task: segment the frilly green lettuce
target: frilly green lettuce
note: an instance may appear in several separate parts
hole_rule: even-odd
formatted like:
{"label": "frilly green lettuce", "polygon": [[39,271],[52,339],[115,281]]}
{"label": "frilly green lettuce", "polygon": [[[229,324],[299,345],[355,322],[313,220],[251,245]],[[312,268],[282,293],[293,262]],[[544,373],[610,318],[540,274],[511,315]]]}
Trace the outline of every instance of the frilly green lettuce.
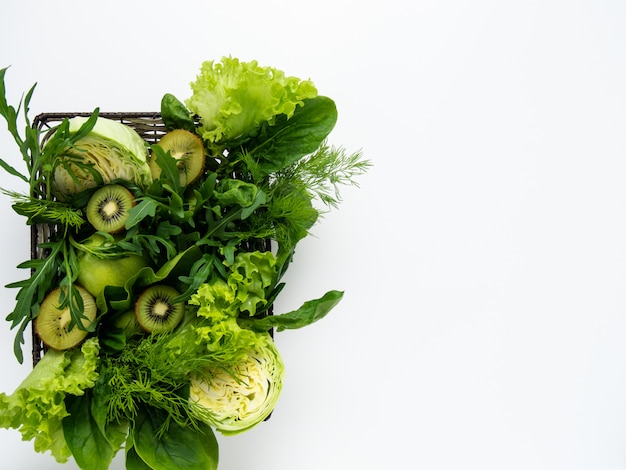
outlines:
{"label": "frilly green lettuce", "polygon": [[235,258],[234,264],[230,265],[231,273],[227,282],[237,291],[236,297],[238,308],[240,312],[246,312],[252,316],[256,314],[258,307],[266,305],[267,301],[265,295],[265,291],[271,284],[276,273],[276,258],[270,251],[264,252],[255,251],[253,252],[240,252]]}
{"label": "frilly green lettuce", "polygon": [[[66,198],[86,189],[117,180],[122,180],[134,183],[141,187],[145,188],[152,182],[152,176],[148,162],[148,151],[147,144],[135,130],[119,122],[98,116],[97,121],[89,134],[77,141],[69,156],[62,157],[56,165],[52,185],[53,194],[62,199]],[[69,132],[76,132],[87,119],[82,117],[75,117],[69,120]]]}
{"label": "frilly green lettuce", "polygon": [[311,81],[287,76],[284,72],[274,68],[259,66],[257,61],[243,62],[236,58],[223,57],[221,63],[210,61],[203,62],[195,82],[191,83],[192,96],[184,102],[191,112],[199,116],[201,126],[199,131],[205,141],[216,144],[241,140],[264,123],[272,124],[276,116],[281,115],[292,116],[297,106],[302,105],[305,99],[317,96],[317,90]]}
{"label": "frilly green lettuce", "polygon": [[228,280],[217,278],[200,286],[190,300],[190,304],[200,306],[197,316],[212,318],[214,322],[230,317],[234,318],[241,312],[251,315],[255,315],[259,307],[264,306],[267,302],[265,291],[271,284],[276,274],[276,259],[272,252],[253,251],[255,252],[239,252],[232,263],[226,263],[229,270]]}
{"label": "frilly green lettuce", "polygon": [[65,351],[48,351],[25,379],[10,396],[0,392],[0,428],[20,429],[23,440],[33,440],[35,451],[43,453],[49,450],[58,462],[66,462],[71,455],[63,434],[62,421],[68,414],[64,401],[66,394],[83,395],[85,389],[93,387],[98,377],[97,367],[98,363],[99,345],[96,338],[92,338],[84,342],[81,348]]}

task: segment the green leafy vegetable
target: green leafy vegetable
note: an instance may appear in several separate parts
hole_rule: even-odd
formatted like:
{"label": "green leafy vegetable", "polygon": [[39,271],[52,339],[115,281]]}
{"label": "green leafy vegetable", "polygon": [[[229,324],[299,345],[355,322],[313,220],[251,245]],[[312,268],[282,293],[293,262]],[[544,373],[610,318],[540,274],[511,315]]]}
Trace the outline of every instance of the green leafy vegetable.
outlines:
{"label": "green leafy vegetable", "polygon": [[161,116],[166,127],[171,130],[178,129],[184,129],[195,133],[195,123],[189,111],[181,101],[177,99],[174,95],[167,93],[162,97],[161,104]]}
{"label": "green leafy vegetable", "polygon": [[222,144],[239,141],[254,133],[260,125],[268,122],[272,124],[278,115],[292,116],[298,106],[302,105],[304,99],[316,97],[317,91],[311,81],[286,76],[284,72],[274,68],[259,66],[257,61],[243,62],[235,58],[224,57],[221,62],[207,61],[202,64],[200,73],[191,85],[194,94],[185,102],[190,111],[200,117],[201,126],[199,131],[204,140],[212,144]]}
{"label": "green leafy vegetable", "polygon": [[255,344],[247,353],[243,360],[226,368],[220,367],[205,369],[193,375],[191,380],[190,397],[193,412],[199,417],[225,435],[237,434],[252,428],[267,418],[274,408],[280,395],[284,377],[284,364],[276,347],[269,335],[259,333]]}
{"label": "green leafy vegetable", "polygon": [[286,167],[306,155],[315,152],[334,127],[337,119],[337,112],[335,104],[331,99],[323,96],[319,96],[302,101],[302,106],[294,110],[291,116],[282,115],[276,118],[272,125],[263,125],[258,136],[242,145],[248,159],[252,158],[258,162],[257,170],[266,175]]}
{"label": "green leafy vegetable", "polygon": [[58,462],[65,462],[72,455],[66,443],[63,432],[63,420],[68,414],[64,399],[68,395],[80,396],[84,394],[86,389],[93,387],[98,377],[97,371],[99,348],[97,339],[93,338],[86,341],[81,348],[65,352],[53,351],[46,353],[33,370],[11,395],[0,394],[0,427],[19,429],[24,440],[33,440],[35,451],[43,453],[49,450]]}
{"label": "green leafy vegetable", "polygon": [[[65,199],[88,188],[120,180],[132,182],[142,187],[147,187],[153,179],[147,161],[148,156],[147,145],[137,132],[122,123],[105,118],[99,117],[94,124],[92,130],[75,141],[73,146],[46,164],[53,168],[52,193],[61,199]],[[88,119],[80,117],[69,119],[68,133],[72,134],[79,133],[82,126]]]}
{"label": "green leafy vegetable", "polygon": [[81,469],[106,470],[109,466],[114,456],[116,451],[103,433],[101,427],[92,414],[92,390],[88,389],[83,396],[68,396],[65,400],[69,414],[63,421],[64,437],[73,457]]}
{"label": "green leafy vegetable", "polygon": [[261,332],[276,328],[278,332],[289,329],[298,329],[309,325],[325,317],[339,302],[343,297],[343,292],[337,291],[329,291],[322,297],[318,299],[307,301],[298,309],[286,313],[258,318],[240,318],[239,321],[242,326]]}
{"label": "green leafy vegetable", "polygon": [[27,225],[40,224],[60,224],[66,226],[78,228],[85,222],[85,218],[80,210],[68,204],[57,201],[36,198],[12,191],[0,190],[13,199],[13,208],[15,212],[27,218]]}
{"label": "green leafy vegetable", "polygon": [[[28,192],[1,191],[13,200],[13,209],[41,232],[36,248],[38,256],[17,266],[29,270],[30,277],[7,285],[17,290],[15,309],[6,317],[16,332],[14,353],[21,363],[25,331],[39,313],[39,305],[50,290],[63,286],[62,308],[69,306],[73,323],[82,325],[78,286],[96,293],[97,318],[83,345],[63,352],[48,350],[33,371],[12,395],[0,394],[0,427],[16,428],[42,452],[49,451],[61,463],[71,456],[83,470],[106,470],[117,453],[124,448],[127,470],[217,469],[219,452],[214,430],[226,435],[244,432],[266,419],[277,405],[284,381],[284,364],[273,337],[274,333],[305,327],[325,317],[343,299],[343,292],[334,290],[287,313],[276,313],[274,303],[287,286],[282,279],[294,257],[296,247],[326,211],[339,206],[341,185],[356,185],[356,178],[370,168],[359,152],[349,153],[326,142],[339,117],[334,100],[320,95],[311,81],[292,77],[277,69],[226,57],[220,63],[205,61],[191,86],[192,96],[183,103],[171,94],[164,94],[159,107],[166,131],[184,129],[202,139],[204,159],[200,176],[184,185],[179,178],[185,153],[174,156],[157,142],[148,145],[132,127],[100,116],[98,107],[87,117],[66,118],[41,136],[29,120],[28,109],[34,85],[16,107],[7,104],[4,85],[5,69],[0,70],[0,112],[22,156],[24,171],[14,167],[9,159],[0,159],[0,168],[28,185]],[[113,236],[84,223],[87,204],[95,190],[108,183],[123,184],[134,197],[124,227]],[[179,293],[176,297],[153,299],[152,314],[166,316],[171,304],[184,304],[184,317],[172,331],[150,334],[139,325],[135,311],[138,298],[153,284],[165,284]],[[103,201],[100,209],[115,213],[115,201]],[[26,127],[19,130],[20,114]]]}
{"label": "green leafy vegetable", "polygon": [[150,468],[156,470],[188,469],[193,470],[218,470],[218,445],[212,430],[208,425],[199,424],[197,428],[182,426],[175,423],[169,423],[167,427],[167,433],[162,433],[163,425],[170,419],[166,414],[149,408],[145,408],[140,410],[132,432],[133,449],[138,457]]}

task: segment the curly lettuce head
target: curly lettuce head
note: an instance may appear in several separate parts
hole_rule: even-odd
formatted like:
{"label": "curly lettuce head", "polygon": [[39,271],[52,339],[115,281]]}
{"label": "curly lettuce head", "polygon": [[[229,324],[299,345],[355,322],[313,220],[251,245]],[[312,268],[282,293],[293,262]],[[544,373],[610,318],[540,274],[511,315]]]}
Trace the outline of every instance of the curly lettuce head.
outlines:
{"label": "curly lettuce head", "polygon": [[303,100],[317,96],[317,90],[311,81],[287,76],[284,72],[274,68],[259,66],[257,61],[243,62],[235,58],[223,57],[221,63],[210,61],[203,62],[198,76],[195,82],[191,83],[192,95],[185,103],[189,110],[200,118],[200,133],[205,141],[212,143],[232,142],[244,139],[263,123],[272,124],[276,116],[281,115],[292,116],[297,106],[303,104]]}
{"label": "curly lettuce head", "polygon": [[225,435],[231,435],[243,432],[262,422],[273,410],[278,400],[282,388],[284,373],[284,363],[271,337],[267,334],[258,334],[258,342],[239,363],[227,368],[216,368],[191,376],[190,399],[192,412],[199,418]]}
{"label": "curly lettuce head", "polygon": [[[133,129],[119,122],[107,118],[99,117],[90,133],[76,142],[69,154],[61,158],[55,169],[54,176],[51,187],[53,194],[62,200],[67,198],[83,190],[116,180],[122,180],[134,183],[141,187],[146,187],[151,183],[152,177],[148,161],[148,147],[140,135]],[[69,120],[70,132],[76,132],[88,118],[76,117]]]}

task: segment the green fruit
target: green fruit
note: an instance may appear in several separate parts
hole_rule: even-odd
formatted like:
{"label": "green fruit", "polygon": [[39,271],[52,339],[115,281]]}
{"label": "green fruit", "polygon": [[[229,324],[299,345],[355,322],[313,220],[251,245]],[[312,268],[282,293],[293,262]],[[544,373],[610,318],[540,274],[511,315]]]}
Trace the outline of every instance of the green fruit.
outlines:
{"label": "green fruit", "polygon": [[102,187],[95,191],[89,200],[85,210],[86,215],[88,220],[96,230],[111,233],[117,233],[123,230],[126,222],[130,215],[129,211],[135,204],[134,197],[130,191],[124,186],[116,184],[110,184]]}
{"label": "green fruit", "polygon": [[[204,170],[205,161],[204,144],[201,138],[197,135],[183,129],[175,129],[162,136],[158,144],[165,152],[169,151],[171,156],[176,160],[176,165],[179,172],[179,181],[181,186],[186,186],[197,180],[201,175]],[[153,178],[158,179],[161,174],[161,169],[153,155],[149,163]]]}
{"label": "green fruit", "polygon": [[84,317],[82,321],[83,329],[74,324],[70,329],[71,318],[70,305],[60,309],[61,300],[65,290],[61,288],[56,288],[45,297],[40,306],[38,315],[34,321],[35,331],[45,345],[53,349],[60,350],[64,350],[72,348],[82,342],[88,334],[87,329],[95,319],[97,314],[97,308],[94,298],[83,289],[76,286],[78,292],[82,300]]}
{"label": "green fruit", "polygon": [[[137,255],[130,255],[119,258],[106,259],[100,258],[93,254],[85,252],[78,255],[78,266],[79,270],[77,279],[77,283],[84,287],[91,294],[97,298],[103,291],[106,286],[124,287],[129,278],[136,274],[139,270],[149,265],[144,257]],[[100,246],[105,243],[110,243],[102,235],[94,234],[83,243],[88,246]]]}
{"label": "green fruit", "polygon": [[137,322],[144,330],[150,333],[164,333],[173,330],[180,322],[184,315],[185,307],[184,303],[178,302],[174,304],[173,300],[180,295],[176,289],[168,285],[155,284],[146,288],[139,297],[136,303],[135,310]]}

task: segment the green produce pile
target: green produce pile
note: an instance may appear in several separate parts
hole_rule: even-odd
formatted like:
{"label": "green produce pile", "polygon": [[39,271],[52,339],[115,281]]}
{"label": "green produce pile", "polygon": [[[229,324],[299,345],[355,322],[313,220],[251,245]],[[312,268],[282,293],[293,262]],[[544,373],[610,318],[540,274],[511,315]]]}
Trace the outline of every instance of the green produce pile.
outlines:
{"label": "green produce pile", "polygon": [[38,243],[41,255],[20,264],[30,276],[6,286],[17,290],[15,309],[6,317],[15,333],[15,358],[23,363],[24,334],[33,328],[47,351],[13,394],[0,393],[0,427],[16,429],[40,452],[49,452],[60,463],[73,458],[81,469],[107,469],[117,452],[125,452],[126,469],[217,469],[218,446],[214,431],[227,435],[243,432],[265,420],[276,406],[283,383],[284,366],[273,336],[280,331],[304,327],[324,317],[342,298],[344,292],[332,290],[290,312],[276,312],[274,302],[285,286],[283,279],[298,245],[325,212],[337,207],[341,201],[339,188],[355,181],[371,164],[360,155],[326,143],[338,117],[334,101],[319,94],[311,81],[288,76],[278,69],[225,57],[219,62],[204,62],[185,102],[167,93],[159,104],[165,131],[158,142],[149,144],[131,127],[100,115],[98,108],[88,117],[68,117],[44,136],[28,119],[34,85],[15,107],[7,103],[4,78],[8,68],[0,70],[0,111],[20,151],[25,169],[19,169],[7,158],[0,160],[3,169],[29,187],[22,193],[6,191],[14,209],[31,226],[51,228],[51,235]]}

